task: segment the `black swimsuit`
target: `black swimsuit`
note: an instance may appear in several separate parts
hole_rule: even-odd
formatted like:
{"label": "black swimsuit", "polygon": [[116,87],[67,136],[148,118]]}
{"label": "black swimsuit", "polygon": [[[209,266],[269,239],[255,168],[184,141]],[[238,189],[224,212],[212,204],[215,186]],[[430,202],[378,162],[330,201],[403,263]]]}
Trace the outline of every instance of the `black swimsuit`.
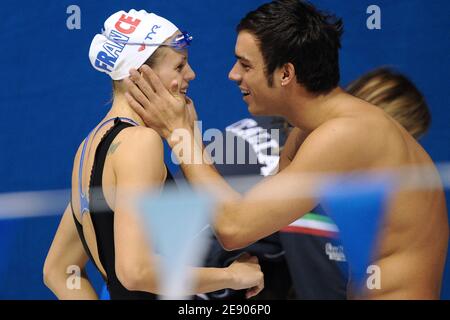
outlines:
{"label": "black swimsuit", "polygon": [[[89,187],[89,199],[88,206],[94,228],[97,244],[97,248],[100,261],[105,270],[107,277],[105,280],[112,300],[125,300],[134,299],[138,300],[149,299],[154,300],[157,296],[153,294],[145,292],[129,291],[121,284],[117,277],[115,270],[114,218],[114,212],[110,208],[106,202],[102,187],[102,181],[104,165],[109,148],[115,138],[122,130],[134,126],[117,118],[114,125],[105,135],[99,144],[96,151]],[[95,263],[84,236],[82,224],[77,220],[72,207],[72,212],[79,235],[86,252],[91,260]],[[167,175],[166,184],[174,179],[168,170]],[[96,266],[99,271],[101,270]]]}

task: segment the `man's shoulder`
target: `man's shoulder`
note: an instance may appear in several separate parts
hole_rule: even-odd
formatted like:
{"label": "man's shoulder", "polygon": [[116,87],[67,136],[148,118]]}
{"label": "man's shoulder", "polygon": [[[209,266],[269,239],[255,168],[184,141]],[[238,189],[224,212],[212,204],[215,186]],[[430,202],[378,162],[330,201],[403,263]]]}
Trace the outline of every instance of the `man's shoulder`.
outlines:
{"label": "man's shoulder", "polygon": [[377,133],[375,123],[356,117],[341,117],[327,121],[309,134],[297,152],[296,157],[298,163],[306,164],[309,169],[342,171],[360,168],[365,168],[371,164],[373,160],[379,157],[383,147],[382,138]]}
{"label": "man's shoulder", "polygon": [[359,143],[368,137],[372,135],[373,131],[372,125],[369,125],[367,121],[358,117],[350,117],[341,117],[332,119],[327,121],[314,130],[306,137],[304,145],[308,143],[313,143],[330,144],[334,145],[337,143],[350,144]]}

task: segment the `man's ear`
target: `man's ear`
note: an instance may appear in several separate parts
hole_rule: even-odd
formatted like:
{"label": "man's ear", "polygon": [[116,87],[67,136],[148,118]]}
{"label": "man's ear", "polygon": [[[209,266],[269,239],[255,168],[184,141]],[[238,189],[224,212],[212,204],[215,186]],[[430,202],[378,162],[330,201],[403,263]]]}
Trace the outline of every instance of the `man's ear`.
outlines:
{"label": "man's ear", "polygon": [[288,85],[294,81],[296,81],[296,73],[294,65],[291,63],[285,63],[280,69],[279,77],[278,81],[280,81],[280,86],[284,87]]}

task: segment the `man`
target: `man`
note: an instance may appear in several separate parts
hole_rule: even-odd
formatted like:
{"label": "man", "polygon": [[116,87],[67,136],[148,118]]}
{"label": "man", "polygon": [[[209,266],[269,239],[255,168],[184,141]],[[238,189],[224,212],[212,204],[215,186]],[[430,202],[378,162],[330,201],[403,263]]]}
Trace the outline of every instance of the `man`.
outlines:
{"label": "man", "polygon": [[[391,195],[391,201],[380,231],[379,244],[370,262],[381,270],[382,286],[374,290],[354,286],[350,298],[409,299],[438,299],[448,241],[448,225],[445,199],[442,188],[438,186],[439,176],[429,156],[403,127],[375,106],[348,94],[339,87],[339,66],[338,62],[342,25],[340,21],[319,12],[310,4],[293,0],[269,2],[249,14],[239,23],[236,50],[237,61],[230,73],[230,79],[237,82],[250,112],[256,115],[276,115],[284,117],[293,126],[300,129],[302,134],[297,140],[301,146],[292,158],[285,158],[286,167],[275,176],[263,181],[243,196],[236,193],[207,161],[196,163],[186,160],[203,159],[202,146],[193,139],[194,128],[189,120],[185,99],[172,95],[163,86],[150,68],[141,68],[143,75],[131,69],[131,80],[127,81],[129,102],[144,121],[166,139],[179,158],[185,160],[181,166],[188,180],[195,186],[204,187],[214,185],[222,200],[214,226],[217,235],[226,249],[242,248],[287,226],[319,205],[316,195],[320,184],[315,175],[306,175],[310,173],[353,173],[357,171],[377,171],[412,166],[428,166],[427,177],[433,179],[435,188],[406,190]],[[181,134],[191,139],[182,155],[177,147]],[[409,176],[419,180],[425,178],[423,170],[414,170]]]}
{"label": "man", "polygon": [[[329,230],[337,229],[320,205],[305,216],[280,231],[280,241],[285,253],[285,258],[289,267],[296,298],[301,299],[345,299],[346,295],[347,273],[342,271],[347,269],[346,262],[345,249],[336,237],[336,233]],[[346,88],[347,92],[382,109],[390,116],[401,124],[411,135],[417,139],[424,135],[430,126],[431,116],[425,98],[412,82],[404,75],[389,68],[378,68],[363,75],[349,84]],[[280,168],[284,168],[295,155],[303,140],[301,130],[296,127],[290,136],[287,144],[283,151],[283,157],[280,164]]]}

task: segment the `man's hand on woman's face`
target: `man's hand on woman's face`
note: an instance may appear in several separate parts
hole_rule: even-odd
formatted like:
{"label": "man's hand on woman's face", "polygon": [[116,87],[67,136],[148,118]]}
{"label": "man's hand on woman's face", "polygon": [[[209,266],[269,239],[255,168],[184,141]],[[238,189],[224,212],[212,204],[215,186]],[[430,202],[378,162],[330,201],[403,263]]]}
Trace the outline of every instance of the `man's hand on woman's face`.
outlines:
{"label": "man's hand on woman's face", "polygon": [[174,80],[170,86],[170,90],[166,89],[159,78],[149,66],[145,65],[140,68],[141,73],[134,69],[130,70],[130,78],[125,80],[127,88],[126,97],[130,105],[137,114],[141,117],[145,124],[158,132],[162,137],[166,139],[170,137],[174,130],[182,128],[191,127],[193,104],[191,100],[180,95],[179,88],[179,84]]}
{"label": "man's hand on woman's face", "polygon": [[186,96],[186,110],[188,114],[188,119],[190,124],[194,125],[195,122],[198,121],[198,116],[193,102],[190,98]]}

